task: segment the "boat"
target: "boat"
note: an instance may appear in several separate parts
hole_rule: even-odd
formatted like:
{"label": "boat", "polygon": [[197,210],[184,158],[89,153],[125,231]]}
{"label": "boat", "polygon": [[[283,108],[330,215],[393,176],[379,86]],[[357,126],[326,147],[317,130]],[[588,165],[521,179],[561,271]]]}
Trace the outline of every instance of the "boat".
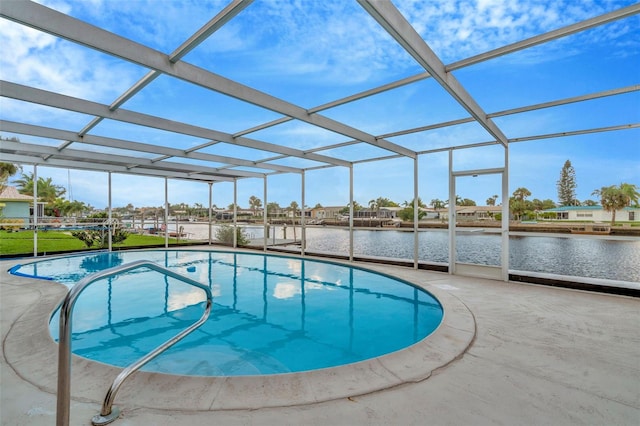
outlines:
{"label": "boat", "polygon": [[398,228],[401,226],[401,222],[397,221],[389,221],[382,224],[383,229],[384,228]]}
{"label": "boat", "polygon": [[611,232],[611,228],[609,225],[595,224],[586,224],[579,227],[572,227],[570,230],[572,234],[578,234],[599,235],[609,235]]}

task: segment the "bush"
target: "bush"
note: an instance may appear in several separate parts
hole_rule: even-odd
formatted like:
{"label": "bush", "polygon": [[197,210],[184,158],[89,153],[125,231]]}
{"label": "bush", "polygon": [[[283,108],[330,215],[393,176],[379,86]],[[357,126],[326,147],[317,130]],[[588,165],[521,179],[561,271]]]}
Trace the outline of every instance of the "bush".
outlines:
{"label": "bush", "polygon": [[[233,245],[233,227],[228,225],[223,225],[216,229],[216,238],[219,242],[230,245]],[[244,246],[249,244],[249,240],[243,229],[238,227],[236,230],[237,246]]]}
{"label": "bush", "polygon": [[[413,222],[414,218],[414,208],[412,207],[407,207],[399,211],[398,215],[403,221],[412,222]],[[419,210],[418,213],[418,220],[420,220],[426,216],[426,212]]]}
{"label": "bush", "polygon": [[1,217],[0,216],[0,221],[3,225],[0,225],[0,230],[5,230],[10,232],[14,231],[18,231],[20,228],[24,226],[24,219],[5,219]]}
{"label": "bush", "polygon": [[[109,230],[79,230],[77,231],[72,231],[70,235],[80,240],[89,248],[95,245],[96,247],[103,248],[108,247],[108,241]],[[114,228],[112,235],[112,244],[122,243],[129,236],[128,232],[120,228]]]}

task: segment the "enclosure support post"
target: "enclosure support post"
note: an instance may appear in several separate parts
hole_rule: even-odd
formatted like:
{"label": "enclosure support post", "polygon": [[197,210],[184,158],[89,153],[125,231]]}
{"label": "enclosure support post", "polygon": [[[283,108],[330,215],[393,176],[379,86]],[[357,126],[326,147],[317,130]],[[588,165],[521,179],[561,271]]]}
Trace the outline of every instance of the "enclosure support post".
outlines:
{"label": "enclosure support post", "polygon": [[168,178],[165,177],[165,203],[164,222],[165,244],[165,248],[168,248],[169,234],[168,224],[169,218],[168,220],[169,212],[168,190]]}
{"label": "enclosure support post", "polygon": [[268,228],[269,228],[268,219],[268,212],[267,207],[268,203],[267,198],[268,193],[267,192],[267,175],[265,174],[263,178],[263,196],[264,200],[263,209],[263,251],[266,252],[267,250]]}
{"label": "enclosure support post", "polygon": [[233,248],[237,248],[237,178],[234,178],[234,183],[233,190],[234,188],[233,199]]}
{"label": "enclosure support post", "polygon": [[37,257],[38,251],[38,201],[37,203],[38,196],[37,185],[38,181],[37,170],[37,164],[34,164],[33,169],[33,231],[34,229],[33,236],[34,257]]}
{"label": "enclosure support post", "polygon": [[502,174],[502,209],[501,232],[502,239],[501,244],[501,252],[502,278],[505,282],[509,280],[509,201],[509,190],[508,186],[509,176],[509,148],[508,145],[504,147],[504,170]]}
{"label": "enclosure support post", "polygon": [[111,252],[112,250],[112,173],[108,171],[108,218],[107,222],[108,238],[108,251]]}
{"label": "enclosure support post", "polygon": [[419,227],[418,225],[419,217],[418,186],[418,155],[414,159],[414,224],[414,263],[414,269],[418,269],[419,243],[419,235],[418,231]]}
{"label": "enclosure support post", "polygon": [[209,193],[208,214],[208,244],[211,245],[212,243],[212,198],[213,192],[212,190],[213,182],[208,182],[209,188]]}
{"label": "enclosure support post", "polygon": [[448,213],[449,249],[449,274],[455,274],[456,254],[456,200],[455,177],[453,173],[453,150],[449,149],[449,190]]}
{"label": "enclosure support post", "polygon": [[353,227],[354,208],[353,203],[353,184],[354,180],[353,175],[353,164],[351,164],[349,170],[350,173],[349,178],[350,182],[349,205],[349,261],[353,261],[354,242]]}
{"label": "enclosure support post", "polygon": [[306,212],[305,205],[305,171],[303,170],[301,174],[301,233],[301,255],[304,256],[306,247],[305,248],[306,239],[305,216]]}

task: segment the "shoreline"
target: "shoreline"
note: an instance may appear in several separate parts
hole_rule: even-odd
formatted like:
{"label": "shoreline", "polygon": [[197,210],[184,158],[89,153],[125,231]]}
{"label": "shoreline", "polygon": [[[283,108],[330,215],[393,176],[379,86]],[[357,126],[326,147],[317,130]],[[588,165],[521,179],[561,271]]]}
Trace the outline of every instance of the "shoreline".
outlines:
{"label": "shoreline", "polygon": [[[627,224],[612,226],[605,224],[597,224],[611,228],[609,234],[600,233],[572,232],[572,229],[582,228],[586,225],[594,225],[594,222],[538,223],[524,223],[512,221],[509,227],[509,231],[512,235],[529,234],[557,235],[566,237],[570,235],[574,236],[629,237],[640,237],[640,226],[631,226]],[[414,228],[412,223],[402,221],[398,227],[386,227],[372,224],[381,220],[354,220],[353,229],[379,231],[393,231],[412,232]],[[481,230],[485,233],[500,233],[500,223],[485,221],[470,221],[466,222],[458,222],[456,226],[459,232],[477,232]],[[337,221],[327,221],[322,224],[305,224],[305,228],[328,228],[349,229],[348,223]],[[418,222],[418,230],[448,230],[448,223],[433,222]],[[263,228],[263,222],[244,221],[237,224],[241,225]],[[278,227],[285,225],[293,227],[292,221],[279,221],[271,222],[267,225]],[[208,225],[208,221],[198,221],[196,222],[181,222],[181,224]],[[212,225],[232,225],[232,222],[213,222]],[[301,228],[300,223],[296,223],[295,228]]]}

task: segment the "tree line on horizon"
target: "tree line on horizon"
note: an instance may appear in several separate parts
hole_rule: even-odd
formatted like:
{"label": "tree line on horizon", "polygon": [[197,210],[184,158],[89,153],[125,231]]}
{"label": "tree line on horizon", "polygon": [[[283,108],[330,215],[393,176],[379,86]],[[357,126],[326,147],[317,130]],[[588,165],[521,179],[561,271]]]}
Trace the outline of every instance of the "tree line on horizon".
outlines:
{"label": "tree line on horizon", "polygon": [[[576,195],[577,182],[576,173],[570,160],[566,160],[562,168],[557,182],[558,204],[550,199],[540,200],[536,198],[532,200],[527,199],[533,194],[525,187],[516,188],[509,199],[509,209],[518,220],[535,212],[565,206],[597,206],[598,202],[590,199],[580,202]],[[45,202],[45,214],[51,216],[70,216],[95,211],[94,207],[79,201],[67,200],[64,196],[66,192],[65,188],[54,183],[51,178],[38,177],[37,187],[39,200]],[[638,207],[640,193],[637,185],[625,183],[618,185],[605,186],[592,192],[592,195],[597,196],[603,209],[612,213],[615,222],[615,211],[628,206]],[[378,216],[381,209],[387,207],[404,207],[398,214],[404,220],[414,220],[414,201],[395,202],[385,196],[369,200],[366,207],[354,200],[353,206],[355,211],[367,208],[375,210]],[[197,202],[192,206],[185,203],[170,204],[170,213],[183,212],[189,216],[198,215],[206,216],[209,208]],[[21,166],[13,163],[0,162],[0,193],[6,186],[9,178],[22,170]],[[297,201],[292,201],[288,206],[282,207],[276,202],[269,202],[266,207],[268,216],[276,216],[284,211],[293,213],[294,218],[301,209]],[[26,173],[13,182],[22,194],[33,195],[34,187],[34,173]],[[112,208],[116,213],[129,214],[136,210],[156,215],[164,211],[164,207],[134,207],[130,202],[127,206]],[[248,198],[249,209],[255,217],[258,211],[263,208],[261,199],[253,195]],[[449,207],[449,201],[436,198],[430,201],[431,208],[439,210]],[[477,206],[474,200],[456,195],[455,206]],[[422,210],[429,207],[418,197],[419,220],[427,214]],[[499,196],[494,194],[485,200],[486,206],[495,206]],[[350,206],[346,205],[340,212],[347,215]],[[226,209],[233,210],[235,205],[231,203]],[[313,208],[323,208],[319,202]],[[218,206],[212,205],[213,209],[219,210]]]}

